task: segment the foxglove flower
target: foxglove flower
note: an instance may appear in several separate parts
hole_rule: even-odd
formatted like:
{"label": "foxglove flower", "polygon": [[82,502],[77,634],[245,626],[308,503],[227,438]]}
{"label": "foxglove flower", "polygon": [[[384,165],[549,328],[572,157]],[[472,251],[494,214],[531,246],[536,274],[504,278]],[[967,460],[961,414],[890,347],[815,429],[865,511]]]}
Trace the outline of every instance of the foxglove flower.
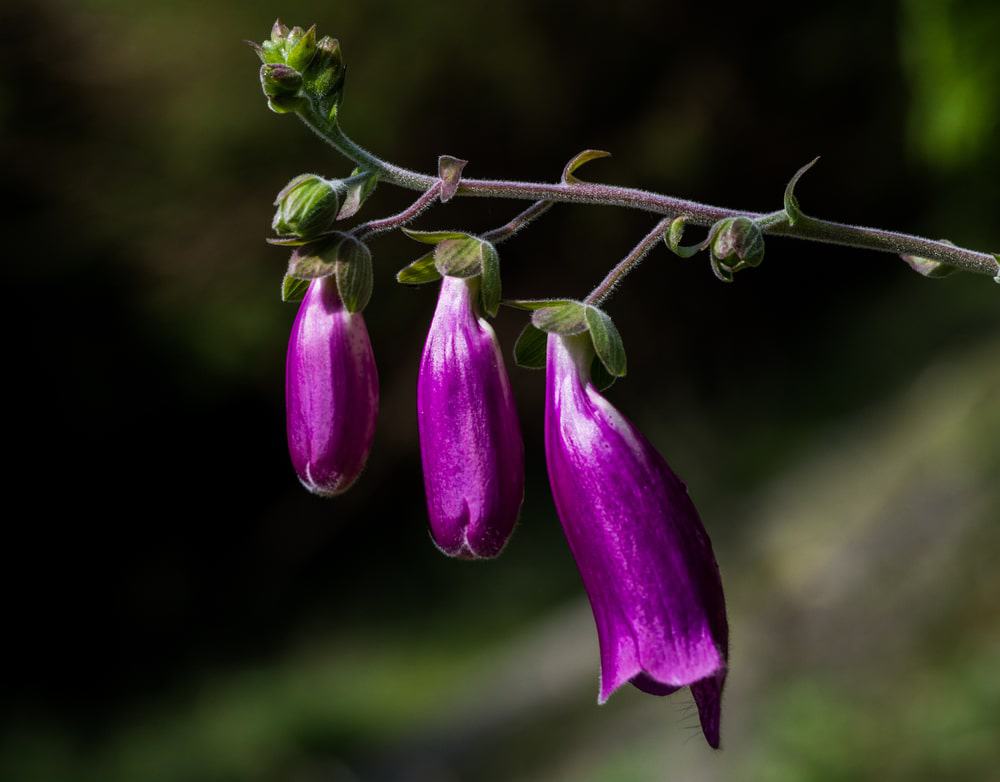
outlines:
{"label": "foxglove flower", "polygon": [[711,544],[685,487],[643,435],[597,391],[588,376],[593,353],[588,336],[565,337],[549,334],[547,353],[545,441],[548,472],[557,511],[589,597],[598,632],[601,659],[600,704],[626,681],[651,694],[664,695],[689,685],[696,701],[704,734],[710,746],[718,747],[720,700],[727,667],[728,631],[721,581]]}
{"label": "foxglove flower", "polygon": [[378,373],[362,313],[349,313],[341,300],[333,275],[312,280],[301,304],[290,335],[286,367],[287,434],[291,459],[302,484],[313,493],[330,497],[339,494],[351,487],[365,465],[373,439],[378,407]]}
{"label": "foxglove flower", "polygon": [[464,558],[487,558],[499,554],[514,528],[524,496],[524,467],[523,444],[510,384],[492,326],[477,314],[479,280],[445,276],[421,361],[418,384],[418,425],[431,534],[436,545],[447,555]]}

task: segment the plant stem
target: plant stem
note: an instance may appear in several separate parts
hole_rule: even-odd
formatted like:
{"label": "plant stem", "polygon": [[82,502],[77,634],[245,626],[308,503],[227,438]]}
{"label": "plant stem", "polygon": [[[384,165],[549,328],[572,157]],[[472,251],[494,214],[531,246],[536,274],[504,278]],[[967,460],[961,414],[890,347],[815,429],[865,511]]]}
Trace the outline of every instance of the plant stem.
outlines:
{"label": "plant stem", "polygon": [[520,213],[506,224],[482,234],[481,238],[494,243],[502,242],[512,237],[528,224],[542,215],[552,207],[555,202],[542,200],[535,203]]}
{"label": "plant stem", "polygon": [[[459,196],[529,199],[540,201],[596,204],[638,209],[673,217],[684,216],[689,224],[708,226],[728,217],[744,216],[760,222],[763,231],[770,234],[872,250],[917,256],[941,262],[966,271],[998,277],[1000,262],[993,254],[974,251],[943,242],[886,230],[843,224],[801,215],[793,225],[777,217],[780,213],[760,213],[714,206],[633,188],[585,182],[561,183],[542,183],[462,178],[457,192]],[[305,124],[347,158],[364,168],[377,172],[381,180],[413,190],[427,191],[440,181],[437,177],[419,173],[386,162],[359,146],[345,135],[334,120],[328,121],[306,110],[299,115]]]}
{"label": "plant stem", "polygon": [[369,221],[358,226],[352,231],[358,239],[363,240],[373,235],[395,229],[404,225],[415,219],[432,205],[438,197],[442,184],[440,179],[428,189],[411,205],[397,214],[382,218]]}
{"label": "plant stem", "polygon": [[669,228],[673,217],[667,217],[657,223],[654,227],[605,277],[584,300],[585,303],[599,306],[611,295],[618,284],[633,270],[637,267]]}

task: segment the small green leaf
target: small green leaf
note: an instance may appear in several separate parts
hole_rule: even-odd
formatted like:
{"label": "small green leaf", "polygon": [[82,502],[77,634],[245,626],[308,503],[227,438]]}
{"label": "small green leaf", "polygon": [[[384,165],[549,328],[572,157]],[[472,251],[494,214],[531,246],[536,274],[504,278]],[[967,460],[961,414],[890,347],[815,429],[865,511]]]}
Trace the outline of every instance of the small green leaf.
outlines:
{"label": "small green leaf", "polygon": [[616,382],[617,378],[610,374],[599,357],[595,355],[592,361],[590,369],[591,382],[598,390],[603,392],[609,388]]}
{"label": "small green leaf", "polygon": [[287,271],[288,275],[297,279],[309,280],[328,276],[335,273],[336,259],[336,249],[338,242],[334,239],[326,239],[319,241],[315,241],[295,248],[291,255]]}
{"label": "small green leaf", "polygon": [[535,327],[549,333],[555,333],[566,336],[585,332],[588,328],[586,313],[587,306],[574,300],[569,302],[536,310],[532,313],[532,322]]}
{"label": "small green leaf", "polygon": [[993,278],[996,283],[1000,284],[1000,254],[993,254],[998,266],[998,275]]}
{"label": "small green leaf", "polygon": [[532,300],[515,299],[511,300],[505,300],[501,302],[506,306],[522,310],[532,311],[550,307],[574,303],[573,300],[565,299],[538,299]]}
{"label": "small green leaf", "polygon": [[514,360],[516,365],[527,369],[543,369],[546,363],[547,341],[547,334],[529,323],[524,328],[515,343],[513,351]]}
{"label": "small green leaf", "polygon": [[471,236],[462,236],[458,238],[451,238],[443,240],[435,246],[434,253],[435,264],[439,273],[445,276],[460,277],[464,278],[479,275],[482,270],[482,261],[484,253],[482,240]]}
{"label": "small green leaf", "polygon": [[336,278],[339,294],[347,310],[352,313],[363,311],[371,297],[373,285],[373,273],[371,255],[367,246],[353,237],[347,237],[340,242],[337,248]]}
{"label": "small green leaf", "polygon": [[682,258],[689,258],[702,251],[707,248],[709,241],[707,238],[702,242],[694,245],[686,246],[681,245],[686,224],[686,218],[681,215],[672,221],[670,225],[669,230],[664,236],[664,240],[670,250],[678,256]]}
{"label": "small green leaf", "polygon": [[821,158],[817,157],[797,171],[793,176],[786,187],[784,195],[784,208],[788,218],[788,225],[793,226],[803,215],[798,200],[794,194],[794,190],[802,176],[814,166]]}
{"label": "small green leaf", "polygon": [[483,311],[491,318],[496,317],[499,307],[501,296],[501,282],[498,253],[491,243],[483,241],[482,246],[481,273],[481,281],[480,294]]}
{"label": "small green leaf", "polygon": [[351,181],[347,188],[343,203],[336,217],[337,221],[347,219],[355,215],[360,209],[366,199],[374,192],[379,180],[377,173],[373,172],[367,172],[367,176],[361,177],[365,172],[359,168],[355,168],[349,180],[358,177],[358,181]]}
{"label": "small green leaf", "polygon": [[446,203],[454,197],[459,187],[462,172],[468,161],[463,160],[443,154],[439,157],[438,168],[438,173],[442,183],[439,198],[442,203]]}
{"label": "small green leaf", "polygon": [[281,296],[282,302],[297,302],[303,299],[311,282],[285,275],[282,282]]}
{"label": "small green leaf", "polygon": [[449,239],[458,239],[471,236],[465,232],[449,231],[421,231],[410,229],[403,227],[402,232],[410,238],[423,243],[432,244],[437,244]]}
{"label": "small green leaf", "polygon": [[619,333],[610,317],[603,310],[588,304],[585,309],[586,322],[596,354],[610,375],[617,377],[623,377],[626,373],[626,357],[623,343]]}
{"label": "small green leaf", "polygon": [[573,172],[586,163],[592,160],[610,157],[612,153],[601,150],[588,149],[581,152],[571,159],[564,168],[562,175],[562,182],[566,184],[574,184],[581,181],[573,175]]}
{"label": "small green leaf", "polygon": [[409,285],[419,285],[436,281],[441,279],[441,275],[437,270],[434,261],[434,252],[431,250],[398,272],[396,278],[398,283]]}

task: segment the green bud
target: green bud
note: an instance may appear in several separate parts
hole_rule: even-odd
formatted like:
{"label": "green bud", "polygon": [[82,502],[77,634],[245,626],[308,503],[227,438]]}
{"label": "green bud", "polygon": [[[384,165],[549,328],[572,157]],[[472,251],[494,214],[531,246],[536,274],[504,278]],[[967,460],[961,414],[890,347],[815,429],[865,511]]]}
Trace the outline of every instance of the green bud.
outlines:
{"label": "green bud", "polygon": [[265,63],[260,70],[260,78],[263,91],[268,98],[278,98],[296,95],[302,85],[302,75],[294,69],[282,63]]}
{"label": "green bud", "polygon": [[716,224],[712,232],[711,252],[713,260],[723,269],[734,272],[747,267],[757,267],[764,258],[764,245],[763,234],[759,226],[751,219],[744,217],[731,217],[723,220]]}
{"label": "green bud", "polygon": [[316,31],[315,25],[314,25],[300,37],[294,45],[289,44],[286,55],[286,64],[302,73],[306,69],[312,60],[317,50]]}
{"label": "green bud", "polygon": [[288,35],[290,29],[279,20],[281,19],[276,19],[272,27],[271,34],[271,41],[275,43],[282,42]]}
{"label": "green bud", "polygon": [[325,98],[341,89],[343,85],[345,71],[341,49],[338,41],[330,36],[325,36],[316,43],[316,50],[309,66],[304,73],[304,78],[310,92],[321,98]]}
{"label": "green bud", "polygon": [[307,238],[314,236],[329,228],[335,219],[340,208],[341,196],[344,188],[341,182],[327,180],[314,174],[303,174],[293,179],[278,195],[275,201],[277,207],[272,224],[273,230],[280,236],[296,236]]}

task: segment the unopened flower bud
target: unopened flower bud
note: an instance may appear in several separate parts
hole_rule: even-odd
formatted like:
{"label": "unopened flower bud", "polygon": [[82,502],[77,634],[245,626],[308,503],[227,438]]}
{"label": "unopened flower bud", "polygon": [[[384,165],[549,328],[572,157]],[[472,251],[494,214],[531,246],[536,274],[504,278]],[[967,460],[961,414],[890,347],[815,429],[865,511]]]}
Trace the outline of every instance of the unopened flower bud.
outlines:
{"label": "unopened flower bud", "polygon": [[309,66],[304,73],[304,77],[308,84],[310,91],[321,97],[326,97],[342,87],[345,71],[341,49],[338,41],[330,36],[325,36],[316,43],[316,51]]}
{"label": "unopened flower bud", "polygon": [[754,221],[745,217],[731,217],[716,223],[711,249],[713,259],[726,269],[734,272],[746,267],[757,267],[763,259],[765,250],[762,230]]}
{"label": "unopened flower bud", "polygon": [[336,180],[331,181],[312,174],[303,174],[292,180],[278,195],[275,201],[276,210],[272,224],[273,230],[280,236],[296,236],[307,238],[317,235],[327,229],[333,223],[340,209],[341,197],[345,189],[342,183]]}
{"label": "unopened flower bud", "polygon": [[260,73],[261,84],[265,95],[270,98],[277,98],[295,95],[302,86],[302,75],[294,69],[283,63],[266,63],[261,66]]}
{"label": "unopened flower bud", "polygon": [[494,557],[502,551],[517,521],[524,495],[524,464],[523,443],[511,388],[494,330],[478,313],[479,279],[445,277],[442,281],[439,299],[421,361],[417,391],[418,425],[431,534],[436,545],[447,555],[468,559]]}
{"label": "unopened flower bud", "polygon": [[350,487],[363,469],[373,441],[379,401],[378,376],[368,333],[361,313],[349,313],[340,299],[335,278],[328,276],[312,281],[299,309],[289,340],[286,371],[287,434],[291,458],[301,483],[313,493],[328,496],[340,494]]}

